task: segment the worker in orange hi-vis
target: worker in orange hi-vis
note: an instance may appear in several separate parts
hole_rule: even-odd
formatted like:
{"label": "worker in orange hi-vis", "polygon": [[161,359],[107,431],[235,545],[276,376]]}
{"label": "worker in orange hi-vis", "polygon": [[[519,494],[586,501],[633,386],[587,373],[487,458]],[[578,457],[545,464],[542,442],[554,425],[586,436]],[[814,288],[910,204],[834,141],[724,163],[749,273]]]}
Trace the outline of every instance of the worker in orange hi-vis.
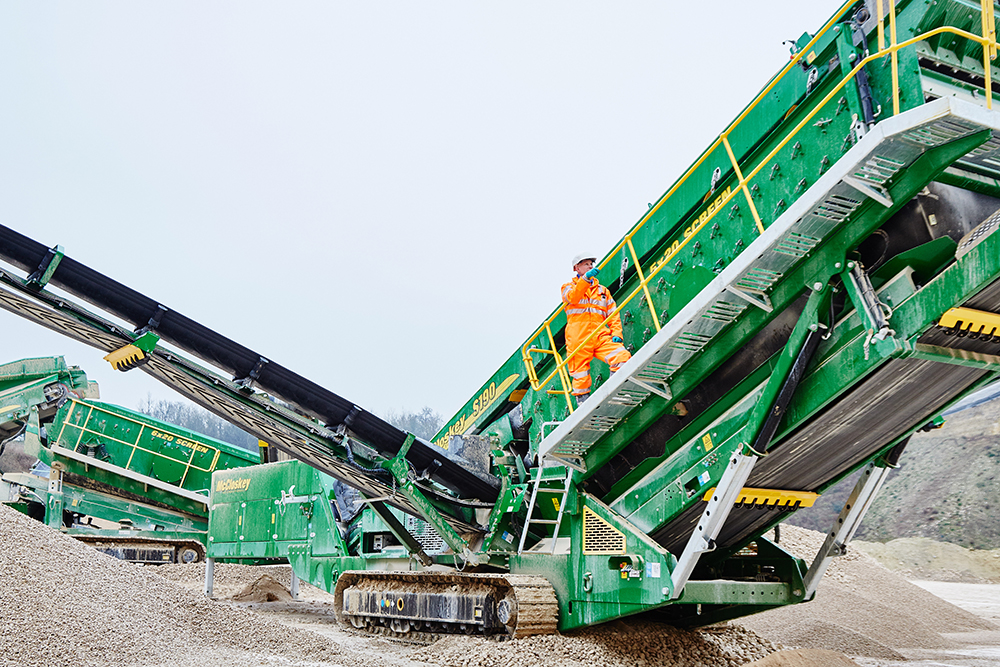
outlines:
{"label": "worker in orange hi-vis", "polygon": [[[595,264],[597,258],[584,254],[573,258],[573,268],[576,274],[573,280],[563,285],[561,291],[567,320],[566,331],[566,350],[569,357],[567,365],[572,381],[572,392],[580,405],[589,397],[591,388],[590,363],[595,357],[607,363],[613,373],[632,357],[623,345],[621,320],[617,312],[605,325],[604,322],[615,309],[616,305],[609,290],[598,282]],[[584,341],[594,330],[599,330],[585,342]]]}

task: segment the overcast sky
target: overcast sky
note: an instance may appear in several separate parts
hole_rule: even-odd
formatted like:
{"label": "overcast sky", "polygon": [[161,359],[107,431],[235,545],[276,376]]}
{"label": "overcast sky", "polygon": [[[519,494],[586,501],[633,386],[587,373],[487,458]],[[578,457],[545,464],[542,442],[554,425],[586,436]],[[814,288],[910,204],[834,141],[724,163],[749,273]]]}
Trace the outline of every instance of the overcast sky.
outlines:
{"label": "overcast sky", "polygon": [[[49,246],[63,244],[67,254],[375,412],[430,406],[449,418],[558,304],[558,293],[577,251],[604,255],[789,59],[787,41],[817,30],[839,6],[834,2],[507,2],[143,2],[24,2],[0,4],[0,222]],[[0,311],[2,360],[63,354],[101,384],[103,399],[134,408],[147,394],[176,401],[177,395],[139,372],[117,373],[94,350]]]}

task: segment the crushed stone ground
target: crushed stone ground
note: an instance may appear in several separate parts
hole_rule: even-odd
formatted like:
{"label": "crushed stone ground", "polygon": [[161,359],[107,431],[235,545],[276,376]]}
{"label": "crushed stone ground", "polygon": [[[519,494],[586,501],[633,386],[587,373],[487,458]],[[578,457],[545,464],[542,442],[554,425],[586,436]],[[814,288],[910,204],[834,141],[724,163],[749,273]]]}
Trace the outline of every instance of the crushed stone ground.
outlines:
{"label": "crushed stone ground", "polygon": [[[904,660],[911,651],[957,649],[962,645],[955,635],[977,632],[1000,632],[1000,628],[981,617],[961,609],[931,594],[881,566],[872,558],[857,549],[849,549],[846,555],[833,560],[813,601],[776,609],[738,620],[739,624],[778,644],[791,647],[832,650],[851,655],[890,660]],[[823,533],[782,524],[780,546],[810,563],[825,539]]]}
{"label": "crushed stone ground", "polygon": [[4,580],[0,590],[0,617],[5,631],[0,635],[0,656],[5,664],[46,667],[86,667],[113,664],[218,664],[218,660],[202,660],[208,651],[252,657],[259,655],[277,656],[288,661],[333,662],[342,650],[327,639],[311,633],[275,626],[251,611],[219,605],[156,574],[152,568],[141,568],[115,559],[28,518],[8,506],[0,504],[0,571]]}
{"label": "crushed stone ground", "polygon": [[[225,664],[273,666],[414,667],[431,664],[452,667],[566,667],[583,664],[589,667],[736,667],[756,662],[757,667],[813,667],[822,650],[831,651],[844,666],[843,654],[856,655],[859,666],[889,665],[906,655],[953,646],[960,633],[997,634],[997,627],[912,585],[857,551],[834,562],[815,601],[696,631],[681,630],[640,618],[625,619],[581,631],[497,643],[469,637],[451,637],[426,647],[362,635],[339,628],[333,617],[332,596],[302,582],[300,602],[285,599],[291,580],[289,567],[255,567],[220,563],[216,567],[216,600],[203,597],[204,564],[139,567],[106,556],[5,506],[0,506],[0,564],[3,580],[0,590],[0,665],[86,667],[109,664],[202,666]],[[780,545],[807,559],[817,551],[823,535],[785,527]],[[250,594],[242,603],[236,599],[242,590]]]}

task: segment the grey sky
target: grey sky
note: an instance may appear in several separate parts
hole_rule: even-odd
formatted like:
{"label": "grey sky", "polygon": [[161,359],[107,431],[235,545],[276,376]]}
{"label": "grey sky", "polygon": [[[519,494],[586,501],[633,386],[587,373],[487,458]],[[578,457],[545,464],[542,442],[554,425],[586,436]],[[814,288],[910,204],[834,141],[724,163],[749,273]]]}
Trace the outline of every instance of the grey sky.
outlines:
{"label": "grey sky", "polygon": [[[789,59],[783,41],[817,29],[838,8],[834,2],[725,2],[708,3],[590,2],[3,3],[0,12],[0,222],[49,245],[63,244],[68,254],[374,411],[427,406],[451,416],[555,307],[573,255],[585,249],[603,255]],[[145,394],[172,399],[176,395],[138,372],[116,373],[90,349],[0,311],[0,358],[63,354],[101,384],[104,399],[134,407]]]}

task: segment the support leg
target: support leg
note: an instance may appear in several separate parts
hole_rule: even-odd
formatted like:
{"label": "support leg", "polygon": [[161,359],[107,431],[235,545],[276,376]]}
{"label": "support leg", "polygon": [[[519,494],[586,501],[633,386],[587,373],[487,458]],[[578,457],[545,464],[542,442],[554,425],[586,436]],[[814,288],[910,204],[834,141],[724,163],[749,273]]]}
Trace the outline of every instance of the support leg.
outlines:
{"label": "support leg", "polygon": [[829,287],[823,287],[812,294],[771,374],[762,394],[749,417],[746,427],[747,441],[732,457],[728,466],[702,514],[671,575],[673,599],[678,599],[702,555],[715,549],[715,541],[747,480],[758,458],[765,455],[787,407],[820,341],[818,316],[829,295]]}
{"label": "support leg", "polygon": [[867,465],[820,550],[817,554],[804,578],[805,596],[807,600],[813,597],[824,574],[832,558],[846,553],[847,545],[855,533],[890,471],[890,467],[880,467],[875,461]]}
{"label": "support leg", "polygon": [[678,598],[702,554],[713,551],[715,547],[715,539],[746,482],[758,458],[754,455],[746,455],[739,452],[734,455],[687,544],[671,576],[674,599]]}
{"label": "support leg", "polygon": [[295,572],[294,568],[291,568],[291,579],[290,583],[291,593],[292,599],[298,601],[299,599],[299,578]]}
{"label": "support leg", "polygon": [[203,591],[205,596],[209,597],[213,597],[214,589],[214,576],[215,558],[209,558],[206,560],[205,579]]}
{"label": "support leg", "polygon": [[55,462],[50,470],[49,477],[48,490],[46,506],[46,521],[47,525],[54,529],[59,530],[63,528],[64,509],[63,484],[62,473],[59,467],[59,462]]}

